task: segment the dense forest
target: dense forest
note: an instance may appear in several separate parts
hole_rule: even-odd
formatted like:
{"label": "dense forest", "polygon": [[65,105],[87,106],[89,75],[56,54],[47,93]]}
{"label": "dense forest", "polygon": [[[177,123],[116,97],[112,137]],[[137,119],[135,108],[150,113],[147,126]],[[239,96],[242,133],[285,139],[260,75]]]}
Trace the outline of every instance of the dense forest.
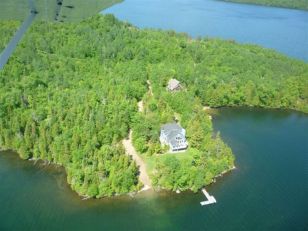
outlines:
{"label": "dense forest", "polygon": [[268,6],[272,6],[288,8],[300,9],[304,10],[308,10],[308,0],[221,0],[223,1],[232,2],[243,3],[254,4],[258,4]]}
{"label": "dense forest", "polygon": [[[196,190],[211,182],[214,176],[233,167],[234,158],[231,150],[213,130],[210,118],[203,109],[205,105],[213,107],[230,106],[250,106],[293,109],[308,113],[308,65],[303,62],[288,58],[274,51],[251,45],[240,45],[232,41],[225,41],[214,39],[202,39],[194,40],[185,34],[178,34],[172,31],[140,30],[129,24],[121,22],[111,15],[92,17],[79,23],[59,23],[37,22],[32,26],[5,67],[0,73],[0,147],[16,150],[23,159],[41,159],[47,162],[62,165],[67,173],[67,180],[73,189],[81,195],[95,197],[115,195],[138,190],[142,186],[138,181],[138,169],[130,157],[126,155],[121,141],[128,135],[129,130],[133,129],[133,143],[147,163],[153,183],[158,188]],[[187,153],[173,154],[166,154],[166,150],[160,146],[158,139],[161,124],[178,120],[186,130],[189,146]],[[17,28],[18,22],[7,21],[0,24],[1,35],[0,40],[1,50],[12,33],[12,28]],[[171,77],[181,81],[184,90],[174,93],[166,92],[166,84]],[[144,101],[144,112],[138,112],[137,101]],[[151,83],[152,93],[148,89]]]}

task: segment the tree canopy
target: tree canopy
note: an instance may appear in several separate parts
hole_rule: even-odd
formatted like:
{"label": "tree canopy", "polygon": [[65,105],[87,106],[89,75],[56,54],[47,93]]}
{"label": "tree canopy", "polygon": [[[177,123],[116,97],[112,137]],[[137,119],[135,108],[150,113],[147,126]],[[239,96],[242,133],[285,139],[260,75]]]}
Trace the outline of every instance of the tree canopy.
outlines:
{"label": "tree canopy", "polygon": [[[140,30],[129,24],[121,22],[111,15],[96,16],[78,23],[62,23],[36,22],[26,35],[5,67],[0,73],[0,147],[16,150],[23,159],[40,159],[63,166],[67,173],[67,180],[71,187],[81,195],[96,197],[109,196],[138,190],[141,186],[138,180],[138,169],[130,157],[126,155],[121,142],[128,134],[129,129],[133,129],[133,140],[137,150],[149,161],[153,183],[157,186],[172,190],[181,189],[189,189],[196,190],[212,181],[214,176],[232,167],[234,160],[231,150],[213,130],[210,118],[202,109],[205,104],[212,107],[231,106],[251,106],[292,109],[308,112],[308,65],[303,62],[288,58],[276,52],[253,45],[240,45],[234,42],[215,39],[203,39],[193,40],[185,34],[178,34],[172,31]],[[160,125],[176,119],[186,128],[190,147],[187,153],[176,155],[158,155],[166,151],[159,144]],[[0,48],[12,34],[11,28],[17,27],[17,22],[8,21],[0,23]],[[184,89],[176,93],[168,93],[165,88],[169,78],[179,79]],[[144,113],[138,112],[137,103],[142,99],[144,103]],[[148,80],[151,84],[153,95],[148,92]]]}
{"label": "tree canopy", "polygon": [[234,2],[241,3],[256,4],[268,6],[272,6],[288,8],[300,9],[304,10],[308,10],[308,0],[223,0],[221,1]]}

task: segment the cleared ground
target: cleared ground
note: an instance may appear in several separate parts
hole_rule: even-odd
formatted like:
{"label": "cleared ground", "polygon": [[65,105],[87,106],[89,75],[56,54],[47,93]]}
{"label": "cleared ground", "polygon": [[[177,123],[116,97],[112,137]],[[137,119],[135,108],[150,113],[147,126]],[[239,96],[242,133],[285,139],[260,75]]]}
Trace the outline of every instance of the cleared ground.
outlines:
{"label": "cleared ground", "polygon": [[146,165],[145,163],[137,153],[132,143],[132,131],[130,131],[128,139],[123,140],[123,145],[128,155],[132,156],[132,158],[136,163],[139,168],[140,173],[139,178],[140,182],[142,182],[144,186],[143,189],[144,190],[148,189],[152,187],[150,178],[148,177]]}

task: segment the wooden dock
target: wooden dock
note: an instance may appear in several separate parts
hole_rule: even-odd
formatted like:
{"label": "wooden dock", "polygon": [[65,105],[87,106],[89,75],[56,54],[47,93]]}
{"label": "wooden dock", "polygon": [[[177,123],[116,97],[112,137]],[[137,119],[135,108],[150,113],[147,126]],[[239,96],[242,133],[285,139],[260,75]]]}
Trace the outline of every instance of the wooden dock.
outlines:
{"label": "wooden dock", "polygon": [[208,200],[200,202],[201,206],[207,205],[211,204],[216,203],[216,198],[215,200],[214,196],[209,195],[209,193],[204,189],[202,189],[203,194],[204,194],[207,199]]}

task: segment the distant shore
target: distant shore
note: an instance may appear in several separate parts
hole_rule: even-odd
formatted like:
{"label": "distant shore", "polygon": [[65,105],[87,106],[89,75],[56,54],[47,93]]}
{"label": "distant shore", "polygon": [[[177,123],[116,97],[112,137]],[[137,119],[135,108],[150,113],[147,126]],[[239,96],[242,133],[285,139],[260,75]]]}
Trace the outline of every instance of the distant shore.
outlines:
{"label": "distant shore", "polygon": [[272,3],[256,0],[253,2],[250,0],[218,0],[218,1],[234,3],[239,4],[247,4],[251,5],[268,7],[279,8],[290,9],[297,10],[308,11],[308,3],[307,6],[302,6],[295,3],[293,2],[296,1],[296,0],[289,1],[294,3],[292,4],[294,5],[289,5],[283,2],[279,3]]}

